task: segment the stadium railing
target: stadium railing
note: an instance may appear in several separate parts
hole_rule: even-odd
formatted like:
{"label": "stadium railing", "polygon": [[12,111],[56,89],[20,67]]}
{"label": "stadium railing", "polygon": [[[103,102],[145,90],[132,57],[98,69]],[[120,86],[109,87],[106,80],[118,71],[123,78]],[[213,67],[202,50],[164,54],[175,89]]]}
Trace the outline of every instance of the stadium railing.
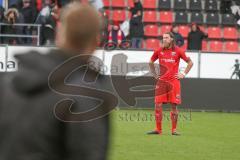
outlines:
{"label": "stadium railing", "polygon": [[9,37],[22,38],[34,38],[32,39],[36,38],[37,42],[37,46],[40,46],[40,33],[41,25],[39,24],[28,24],[20,23],[22,24],[18,23],[14,24],[0,23],[0,28],[2,28],[2,26],[12,26],[27,27],[32,27],[37,30],[37,34],[35,35],[18,34],[5,34],[1,32],[0,37],[0,38],[3,37],[7,37],[11,38]]}

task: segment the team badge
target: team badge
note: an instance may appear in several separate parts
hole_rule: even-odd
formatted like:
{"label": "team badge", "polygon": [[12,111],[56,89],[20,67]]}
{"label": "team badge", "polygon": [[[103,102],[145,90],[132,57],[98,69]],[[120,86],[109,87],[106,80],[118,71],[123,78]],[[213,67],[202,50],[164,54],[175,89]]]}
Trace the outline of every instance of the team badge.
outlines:
{"label": "team badge", "polygon": [[176,52],[172,52],[171,55],[174,56],[176,55]]}

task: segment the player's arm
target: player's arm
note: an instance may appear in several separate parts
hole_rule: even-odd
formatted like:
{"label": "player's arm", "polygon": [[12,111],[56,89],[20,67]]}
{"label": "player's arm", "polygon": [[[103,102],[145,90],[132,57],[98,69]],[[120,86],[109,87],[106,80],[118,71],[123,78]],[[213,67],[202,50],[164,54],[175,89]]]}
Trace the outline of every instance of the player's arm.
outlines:
{"label": "player's arm", "polygon": [[157,73],[155,69],[154,63],[158,58],[158,56],[157,51],[155,51],[152,56],[149,62],[150,73],[152,74],[155,79],[159,79],[159,75],[157,75]]}
{"label": "player's arm", "polygon": [[154,63],[151,59],[149,62],[149,66],[151,74],[152,74],[155,79],[159,79],[159,75],[157,75],[155,68]]}
{"label": "player's arm", "polygon": [[185,77],[190,71],[193,66],[193,63],[190,57],[187,57],[184,51],[182,51],[180,55],[183,60],[187,63],[187,66],[185,70],[183,71],[185,72],[179,73],[178,73],[177,77],[178,79],[182,79],[185,78]]}
{"label": "player's arm", "polygon": [[186,62],[187,64],[187,66],[185,70],[183,71],[185,72],[180,73],[182,72],[178,73],[177,77],[178,79],[182,79],[185,78],[185,77],[190,71],[193,65],[193,63],[191,59],[189,58],[190,59]]}

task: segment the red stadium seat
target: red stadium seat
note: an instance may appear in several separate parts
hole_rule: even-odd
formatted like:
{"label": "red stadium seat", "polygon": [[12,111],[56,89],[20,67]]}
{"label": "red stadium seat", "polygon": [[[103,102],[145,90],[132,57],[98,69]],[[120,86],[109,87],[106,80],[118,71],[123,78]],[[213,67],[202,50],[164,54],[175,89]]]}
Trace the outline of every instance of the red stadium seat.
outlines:
{"label": "red stadium seat", "polygon": [[127,4],[129,7],[133,7],[134,5],[134,0],[127,0]]}
{"label": "red stadium seat", "polygon": [[157,7],[157,5],[156,0],[143,0],[143,8],[148,9],[156,9]]}
{"label": "red stadium seat", "polygon": [[113,0],[110,2],[112,2],[111,6],[114,7],[122,7],[120,8],[126,7],[125,2],[125,0]]}
{"label": "red stadium seat", "polygon": [[160,28],[160,36],[161,36],[165,33],[171,31],[172,26],[170,25],[162,25]]}
{"label": "red stadium seat", "polygon": [[200,26],[198,26],[202,32],[206,32],[206,28],[203,26],[198,25]]}
{"label": "red stadium seat", "polygon": [[208,51],[208,44],[206,40],[202,41],[202,51],[206,51],[204,52]]}
{"label": "red stadium seat", "polygon": [[159,21],[162,23],[172,23],[173,21],[173,13],[170,11],[160,11],[160,17]]}
{"label": "red stadium seat", "polygon": [[110,7],[110,0],[103,0],[104,7]]}
{"label": "red stadium seat", "polygon": [[158,30],[158,26],[156,25],[146,25],[144,29],[144,32],[145,36],[149,36],[158,37],[159,33]]}
{"label": "red stadium seat", "polygon": [[105,12],[106,13],[109,18],[110,16],[110,10],[106,9]]}
{"label": "red stadium seat", "polygon": [[112,11],[112,20],[115,21],[125,21],[126,19],[126,11],[124,10],[116,10]]}
{"label": "red stadium seat", "polygon": [[190,30],[189,26],[185,25],[180,25],[179,28],[179,32],[184,38],[188,37],[188,34]]}
{"label": "red stadium seat", "polygon": [[208,38],[211,38],[218,39],[222,37],[221,34],[221,29],[218,27],[208,27]]}
{"label": "red stadium seat", "polygon": [[223,50],[223,43],[221,41],[213,40],[214,41],[210,41],[209,47],[209,51],[214,52],[222,52]]}
{"label": "red stadium seat", "polygon": [[232,27],[224,27],[223,31],[223,35],[224,39],[238,39],[238,32],[236,28]]}
{"label": "red stadium seat", "polygon": [[145,41],[146,45],[146,49],[156,50],[157,49],[160,47],[160,41],[157,39],[148,39]]}
{"label": "red stadium seat", "polygon": [[228,52],[239,52],[239,48],[240,49],[238,45],[238,42],[234,41],[229,41],[225,42],[225,51]]}
{"label": "red stadium seat", "polygon": [[145,11],[143,14],[143,22],[157,22],[157,12],[155,11]]}

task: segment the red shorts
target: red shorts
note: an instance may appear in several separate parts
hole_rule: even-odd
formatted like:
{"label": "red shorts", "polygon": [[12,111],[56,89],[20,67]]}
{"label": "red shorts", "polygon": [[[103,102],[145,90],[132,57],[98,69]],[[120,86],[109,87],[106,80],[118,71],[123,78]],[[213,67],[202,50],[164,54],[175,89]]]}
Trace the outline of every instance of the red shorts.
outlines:
{"label": "red shorts", "polygon": [[175,79],[171,81],[167,81],[159,80],[156,85],[155,92],[155,102],[156,104],[161,103],[170,103],[181,104],[181,91],[180,80],[176,79]]}

